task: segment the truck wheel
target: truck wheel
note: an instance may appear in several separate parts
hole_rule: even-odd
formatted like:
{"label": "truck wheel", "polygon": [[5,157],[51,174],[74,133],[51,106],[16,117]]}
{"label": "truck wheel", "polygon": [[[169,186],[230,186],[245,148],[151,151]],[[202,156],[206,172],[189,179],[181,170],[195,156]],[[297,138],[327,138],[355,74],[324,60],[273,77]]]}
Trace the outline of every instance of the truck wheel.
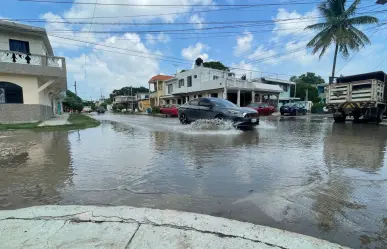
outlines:
{"label": "truck wheel", "polygon": [[337,122],[345,122],[346,118],[346,115],[340,115],[342,116],[338,116],[334,117],[334,121]]}
{"label": "truck wheel", "polygon": [[379,122],[379,123],[383,121],[383,117],[385,110],[386,107],[383,105],[378,105],[378,109],[376,110],[378,110],[377,115],[377,122]]}
{"label": "truck wheel", "polygon": [[377,122],[379,122],[379,123],[383,121],[383,111],[380,110],[378,111]]}

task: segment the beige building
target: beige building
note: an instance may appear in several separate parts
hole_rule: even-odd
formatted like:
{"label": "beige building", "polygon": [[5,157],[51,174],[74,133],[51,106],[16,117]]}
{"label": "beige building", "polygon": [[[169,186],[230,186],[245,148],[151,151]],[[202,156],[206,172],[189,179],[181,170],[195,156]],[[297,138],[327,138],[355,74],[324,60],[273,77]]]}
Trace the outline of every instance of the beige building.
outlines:
{"label": "beige building", "polygon": [[[151,107],[158,107],[164,105],[166,102],[161,98],[164,94],[164,81],[165,81],[169,80],[175,77],[172,76],[164,75],[158,75],[154,76],[148,81],[149,85],[150,95],[150,103]],[[151,90],[153,87],[153,91]]]}
{"label": "beige building", "polygon": [[65,58],[61,57],[55,57],[50,43],[45,30],[41,28],[4,21],[0,21],[0,123],[10,123],[33,122],[49,119],[54,115],[61,114],[63,110],[62,103],[67,86],[66,65]]}

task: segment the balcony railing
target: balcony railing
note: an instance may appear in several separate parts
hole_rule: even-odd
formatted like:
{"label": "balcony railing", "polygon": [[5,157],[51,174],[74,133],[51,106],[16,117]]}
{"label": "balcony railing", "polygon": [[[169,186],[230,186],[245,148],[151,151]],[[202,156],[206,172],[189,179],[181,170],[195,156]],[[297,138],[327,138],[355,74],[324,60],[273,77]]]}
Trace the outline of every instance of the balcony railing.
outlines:
{"label": "balcony railing", "polygon": [[33,54],[26,54],[18,52],[6,50],[0,50],[0,62],[14,63],[21,64],[25,64],[43,66],[58,68],[65,69],[65,59],[62,57],[56,57],[43,55]]}

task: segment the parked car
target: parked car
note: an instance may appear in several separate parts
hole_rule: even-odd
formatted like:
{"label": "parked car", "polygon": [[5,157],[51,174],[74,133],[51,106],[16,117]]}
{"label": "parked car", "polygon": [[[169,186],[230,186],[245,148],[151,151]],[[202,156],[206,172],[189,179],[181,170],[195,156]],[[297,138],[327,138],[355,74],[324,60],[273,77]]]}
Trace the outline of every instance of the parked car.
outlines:
{"label": "parked car", "polygon": [[289,114],[294,115],[296,115],[301,114],[306,115],[307,111],[304,105],[297,103],[288,103],[282,106],[281,105],[280,111],[281,115]]}
{"label": "parked car", "polygon": [[105,113],[105,108],[102,106],[98,106],[96,109],[97,113],[101,114]]}
{"label": "parked car", "polygon": [[194,121],[201,119],[218,119],[231,120],[236,128],[250,128],[259,124],[259,115],[257,111],[246,107],[242,108],[237,106],[231,102],[226,100],[212,97],[206,98],[197,98],[183,105],[178,109],[179,119],[182,124],[187,124]]}
{"label": "parked car", "polygon": [[92,110],[91,106],[84,106],[82,112],[87,113],[93,112],[92,111]]}
{"label": "parked car", "polygon": [[268,105],[270,104],[264,103],[252,103],[247,106],[247,107],[251,108],[255,110],[260,114],[258,115],[270,115],[276,111],[276,108],[273,106]]}
{"label": "parked car", "polygon": [[178,115],[178,111],[179,105],[175,105],[174,104],[170,105],[166,105],[160,108],[160,113],[162,114],[166,114],[168,115],[177,117]]}

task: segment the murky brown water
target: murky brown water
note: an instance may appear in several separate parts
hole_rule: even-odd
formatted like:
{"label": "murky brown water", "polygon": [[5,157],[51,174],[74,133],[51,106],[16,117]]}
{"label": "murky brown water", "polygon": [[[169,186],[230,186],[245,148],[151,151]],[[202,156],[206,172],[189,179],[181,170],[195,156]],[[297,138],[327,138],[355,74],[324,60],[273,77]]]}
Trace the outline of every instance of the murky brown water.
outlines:
{"label": "murky brown water", "polygon": [[80,131],[35,133],[30,131],[0,132],[0,209],[8,209],[47,204],[131,205],[136,206],[174,209],[215,215],[284,229],[321,238],[344,245],[359,248],[387,248],[387,169],[385,159],[387,127],[361,124],[334,124],[332,120],[320,117],[283,118],[273,118],[264,122],[254,131],[242,132],[224,127],[219,130],[209,125],[181,126],[176,119],[166,119],[138,116],[101,115],[96,117],[105,120],[100,127]]}

